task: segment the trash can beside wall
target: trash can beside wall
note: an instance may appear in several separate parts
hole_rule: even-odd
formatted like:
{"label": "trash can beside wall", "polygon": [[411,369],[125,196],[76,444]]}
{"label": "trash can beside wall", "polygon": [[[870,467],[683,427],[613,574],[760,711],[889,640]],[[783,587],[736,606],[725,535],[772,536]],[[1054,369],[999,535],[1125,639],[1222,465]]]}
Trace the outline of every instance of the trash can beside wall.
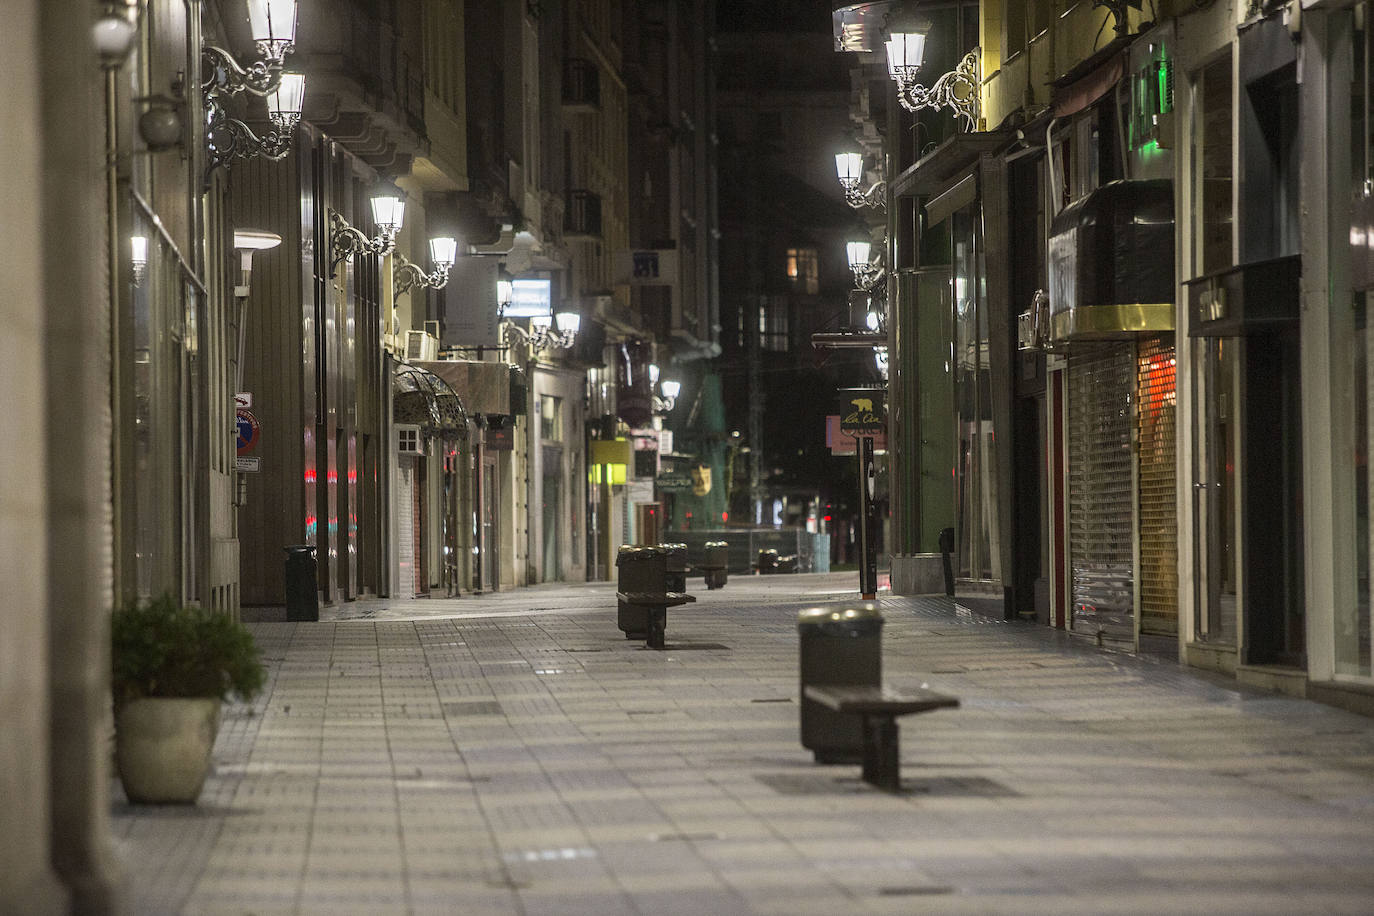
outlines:
{"label": "trash can beside wall", "polygon": [[801,742],[804,748],[812,750],[817,763],[856,763],[862,760],[862,730],[859,716],[844,716],[804,697],[807,685],[844,686],[881,686],[881,635],[884,619],[875,606],[867,605],[845,608],[813,608],[802,611],[798,617],[799,647]]}
{"label": "trash can beside wall", "polygon": [[319,613],[316,556],[316,547],[312,545],[289,545],[284,548],[286,554],[285,567],[285,584],[287,621],[319,621]]}

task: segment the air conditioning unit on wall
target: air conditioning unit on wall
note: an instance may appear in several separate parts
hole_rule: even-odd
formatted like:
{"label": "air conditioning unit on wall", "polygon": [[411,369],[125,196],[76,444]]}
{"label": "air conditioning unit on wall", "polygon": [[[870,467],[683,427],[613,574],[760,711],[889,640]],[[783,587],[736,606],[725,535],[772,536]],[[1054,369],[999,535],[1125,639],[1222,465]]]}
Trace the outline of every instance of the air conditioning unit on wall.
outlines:
{"label": "air conditioning unit on wall", "polygon": [[422,330],[407,330],[406,338],[405,358],[409,361],[433,361],[437,359],[439,344],[438,338]]}

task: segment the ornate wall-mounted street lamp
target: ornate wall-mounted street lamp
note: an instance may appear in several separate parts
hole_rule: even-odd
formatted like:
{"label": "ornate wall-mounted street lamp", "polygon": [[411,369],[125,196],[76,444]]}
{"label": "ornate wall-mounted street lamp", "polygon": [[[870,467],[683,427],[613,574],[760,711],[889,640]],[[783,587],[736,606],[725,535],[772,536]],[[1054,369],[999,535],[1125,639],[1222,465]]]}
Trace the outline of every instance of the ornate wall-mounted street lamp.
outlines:
{"label": "ornate wall-mounted street lamp", "polygon": [[445,287],[449,278],[449,272],[456,259],[457,241],[452,237],[434,237],[429,242],[433,270],[427,274],[417,266],[400,255],[396,255],[397,265],[394,270],[393,298],[397,298],[416,286],[424,288],[441,289]]}
{"label": "ornate wall-mounted street lamp", "polygon": [[866,190],[861,190],[863,181],[862,154],[855,152],[836,154],[835,160],[838,179],[844,191],[846,202],[853,208],[872,207],[878,209],[885,209],[885,201],[883,195],[886,185],[885,181],[879,180]]}
{"label": "ornate wall-mounted street lamp", "polygon": [[653,395],[653,411],[660,413],[667,413],[673,411],[677,398],[681,391],[681,382],[665,378],[658,387],[662,395],[657,394]]}
{"label": "ornate wall-mounted street lamp", "polygon": [[296,0],[247,0],[251,36],[261,57],[245,67],[241,66],[230,52],[217,46],[207,44],[202,47],[202,61],[206,71],[201,82],[208,97],[234,95],[245,91],[263,98],[274,89],[282,76],[284,56],[293,50],[296,21]]}
{"label": "ornate wall-mounted street lamp", "polygon": [[928,87],[917,83],[917,75],[924,62],[924,51],[930,23],[922,23],[905,31],[896,31],[890,34],[886,46],[890,75],[897,85],[899,103],[907,110],[914,112],[926,108],[951,108],[966,121],[968,131],[976,129],[980,114],[978,60],[977,51],[965,55],[956,69],[940,76]]}
{"label": "ornate wall-mounted street lamp", "polygon": [[561,312],[556,315],[541,315],[528,317],[530,326],[527,330],[509,320],[503,321],[502,326],[507,346],[523,341],[536,351],[551,349],[571,349],[580,326],[580,315],[575,312]]}
{"label": "ornate wall-mounted street lamp", "polygon": [[856,285],[863,290],[870,290],[881,280],[885,277],[885,271],[881,265],[870,261],[871,243],[866,241],[857,240],[846,243],[847,260],[853,274]]}
{"label": "ornate wall-mounted street lamp", "polygon": [[[305,77],[298,73],[286,73],[283,68],[284,56],[293,50],[296,21],[296,0],[247,0],[251,36],[261,57],[246,67],[241,66],[228,51],[210,44],[202,46],[202,84],[207,112],[206,142],[208,153],[207,178],[215,169],[226,166],[232,158],[260,156],[276,161],[285,157],[290,150],[303,105]],[[242,92],[265,98],[271,127],[261,137],[243,122],[228,115],[224,108],[224,99]]]}
{"label": "ornate wall-mounted street lamp", "polygon": [[355,253],[368,252],[383,256],[391,254],[395,246],[395,238],[403,223],[405,202],[399,195],[383,193],[372,196],[370,203],[378,235],[371,238],[349,224],[343,216],[333,209],[329,210],[331,259],[330,276],[334,277],[338,264],[342,261],[350,261]]}

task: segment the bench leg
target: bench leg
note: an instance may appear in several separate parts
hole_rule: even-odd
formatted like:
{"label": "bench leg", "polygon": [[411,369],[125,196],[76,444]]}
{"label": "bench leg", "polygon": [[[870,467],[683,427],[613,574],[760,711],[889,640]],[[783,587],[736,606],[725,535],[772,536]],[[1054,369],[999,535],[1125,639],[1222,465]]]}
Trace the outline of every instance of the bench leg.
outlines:
{"label": "bench leg", "polygon": [[658,607],[653,607],[648,610],[649,621],[646,641],[648,648],[665,649],[666,613],[666,608]]}
{"label": "bench leg", "polygon": [[900,792],[900,769],[898,728],[894,715],[862,715],[863,749],[862,777],[864,781],[886,791]]}

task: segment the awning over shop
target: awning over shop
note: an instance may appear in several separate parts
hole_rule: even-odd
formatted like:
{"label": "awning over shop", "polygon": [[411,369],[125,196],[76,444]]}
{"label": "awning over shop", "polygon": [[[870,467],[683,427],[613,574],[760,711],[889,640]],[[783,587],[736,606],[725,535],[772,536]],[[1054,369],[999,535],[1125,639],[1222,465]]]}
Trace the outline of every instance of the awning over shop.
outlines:
{"label": "awning over shop", "polygon": [[413,424],[419,426],[423,435],[444,438],[466,438],[468,433],[466,412],[460,399],[452,387],[440,377],[413,364],[402,364],[397,367],[392,379],[393,405],[393,421],[399,424]]}
{"label": "awning over shop", "polygon": [[1052,223],[1049,251],[1050,339],[1056,341],[1121,338],[1140,332],[1172,330],[1175,326],[1174,283],[1174,215],[1172,182],[1168,180],[1111,181],[1062,210]]}
{"label": "awning over shop", "polygon": [[897,197],[933,195],[945,190],[951,184],[962,180],[962,174],[976,164],[982,156],[997,153],[1015,141],[1015,133],[1005,130],[988,131],[958,134],[941,143],[938,147],[902,172],[891,184],[892,193]]}

